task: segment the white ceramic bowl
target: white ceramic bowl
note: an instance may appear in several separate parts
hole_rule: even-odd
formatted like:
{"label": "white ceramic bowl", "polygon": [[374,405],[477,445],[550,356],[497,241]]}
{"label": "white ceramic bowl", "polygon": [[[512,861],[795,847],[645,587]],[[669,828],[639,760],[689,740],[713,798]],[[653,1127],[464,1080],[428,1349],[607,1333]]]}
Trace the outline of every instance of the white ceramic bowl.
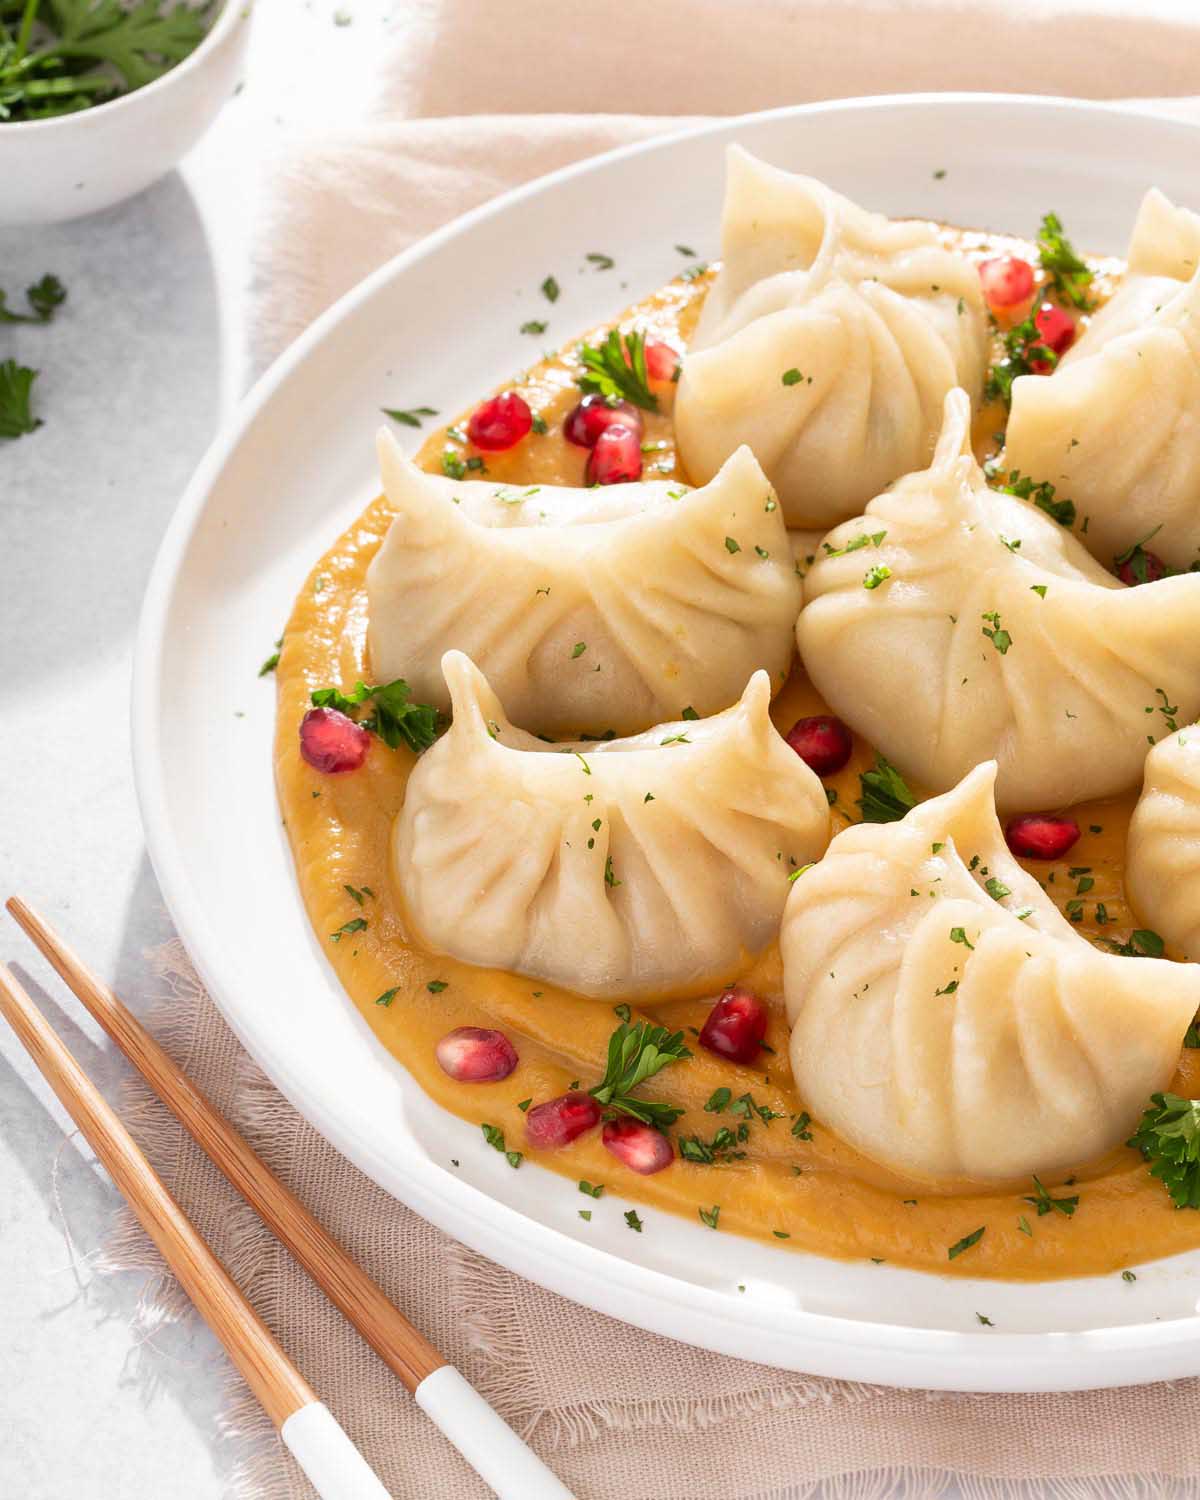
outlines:
{"label": "white ceramic bowl", "polygon": [[99,211],[135,195],[169,171],[205,131],[234,89],[249,33],[251,0],[226,0],[202,41],[188,57],[149,85],[83,111],[43,120],[0,123],[0,226],[54,223]]}
{"label": "white ceramic bowl", "polygon": [[[1139,1267],[1133,1284],[1116,1274],[1035,1284],[951,1278],[865,1262],[839,1262],[727,1233],[639,1204],[645,1233],[628,1232],[618,1173],[586,1223],[573,1182],[530,1163],[514,1172],[473,1126],[442,1111],[378,1043],[341,988],[306,920],[275,798],[272,773],[275,691],[256,676],[310,567],[379,487],[372,443],[381,407],[426,404],[452,414],[528,363],[531,343],[517,331],[527,317],[551,317],[548,345],[600,323],[680,270],[679,242],[711,257],[718,247],[724,145],[736,140],[776,165],[817,174],[871,208],[1030,233],[1046,210],[1057,210],[1080,245],[1120,254],[1144,189],[1153,182],[1178,201],[1196,205],[1200,129],[1092,104],[1003,96],[938,96],[842,101],[729,120],[575,165],[478,209],[382,267],[299,337],[246,398],[203,462],[165,536],[143,608],[134,675],[134,764],[149,849],[169,908],[206,984],[244,1044],[295,1106],[362,1170],[433,1223],[522,1275],[619,1319],[705,1347],[784,1368],[899,1385],[984,1390],[1073,1389],[1200,1374],[1200,1250]],[[537,286],[552,271],[563,289],[549,310]],[[615,257],[614,270],[597,275],[583,257],[598,250]],[[1073,1228],[1087,1234],[1086,1199]]]}

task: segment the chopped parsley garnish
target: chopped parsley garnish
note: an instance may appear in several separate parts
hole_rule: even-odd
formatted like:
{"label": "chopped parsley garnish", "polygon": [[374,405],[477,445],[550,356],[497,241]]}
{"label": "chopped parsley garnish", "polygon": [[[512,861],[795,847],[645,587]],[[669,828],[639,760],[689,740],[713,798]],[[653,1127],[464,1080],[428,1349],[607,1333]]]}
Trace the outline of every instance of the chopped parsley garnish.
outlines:
{"label": "chopped parsley garnish", "polygon": [[585,259],[594,266],[596,270],[600,271],[612,269],[615,265],[615,260],[611,257],[602,253],[591,252],[586,254]]}
{"label": "chopped parsley garnish", "polygon": [[891,569],[884,564],[878,564],[871,567],[864,576],[863,587],[869,591],[877,589],[882,583],[892,576]]}
{"label": "chopped parsley garnish", "polygon": [[[1056,488],[1049,482],[1035,482],[1031,477],[1023,475],[1017,470],[1013,470],[1006,485],[1000,487],[1001,491],[1031,502],[1063,527],[1072,527],[1076,519],[1076,507],[1071,500],[1055,500]],[[1044,594],[1044,588],[1039,590]]]}
{"label": "chopped parsley garnish", "polygon": [[691,743],[689,738],[685,732],[663,738],[660,742],[660,745],[665,746],[678,743]]}
{"label": "chopped parsley garnish", "polygon": [[557,301],[560,294],[560,288],[558,283],[553,275],[548,275],[541,284],[540,289],[542,293],[549,302],[553,303]]}
{"label": "chopped parsley garnish", "polygon": [[1010,404],[1013,381],[1019,376],[1038,373],[1049,373],[1058,362],[1058,355],[1041,341],[1041,334],[1032,318],[1027,318],[1003,334],[1004,355],[989,370],[985,390],[985,399]]}
{"label": "chopped parsley garnish", "polygon": [[1161,958],[1164,952],[1164,941],[1161,936],[1152,930],[1143,929],[1133,931],[1129,940],[1122,944],[1109,939],[1102,940],[1114,953],[1126,956]]}
{"label": "chopped parsley garnish", "polygon": [[585,1180],[580,1180],[578,1184],[578,1190],[583,1193],[593,1198],[600,1198],[604,1189],[604,1184],[592,1184]]}
{"label": "chopped parsley garnish", "polygon": [[697,254],[695,250],[688,246],[681,244],[676,244],[674,247],[678,253],[688,258],[695,258]]}
{"label": "chopped parsley garnish", "polygon": [[548,327],[548,322],[541,320],[528,320],[520,326],[520,332],[525,335],[539,336],[545,333]]}
{"label": "chopped parsley garnish", "polygon": [[720,1087],[714,1091],[704,1106],[705,1112],[722,1113],[732,1098],[731,1090],[726,1087]]}
{"label": "chopped parsley garnish", "polygon": [[571,653],[571,659],[577,659],[587,650],[586,643],[582,642],[578,642],[573,647]]}
{"label": "chopped parsley garnish", "polygon": [[1147,555],[1144,549],[1144,544],[1153,538],[1162,527],[1160,523],[1112,560],[1114,569],[1120,569],[1123,565],[1128,564],[1138,584],[1144,584],[1149,581]]}
{"label": "chopped parsley garnish", "polygon": [[1079,1194],[1057,1198],[1052,1197],[1036,1175],[1033,1179],[1035,1196],[1027,1196],[1022,1200],[1035,1207],[1038,1216],[1043,1216],[1055,1211],[1067,1217],[1073,1216],[1079,1203]]}
{"label": "chopped parsley garnish", "polygon": [[969,939],[964,928],[959,925],[950,929],[949,937],[952,942],[960,944],[973,951],[975,946]]}
{"label": "chopped parsley garnish", "polygon": [[1006,654],[1012,643],[1011,635],[1001,627],[1000,613],[994,611],[983,613],[981,617],[985,622],[991,622],[982,627],[982,634],[991,641],[997,652],[1002,655]]}
{"label": "chopped parsley garnish", "polygon": [[624,1003],[620,1003],[612,1007],[614,1012],[622,1022],[630,1023],[632,1018],[631,1010],[628,1004]]}
{"label": "chopped parsley garnish", "polygon": [[701,1221],[715,1231],[718,1227],[720,1212],[720,1204],[714,1204],[711,1209],[698,1208],[698,1213]]}
{"label": "chopped parsley garnish", "polygon": [[784,372],[781,377],[781,383],[786,386],[791,386],[800,383],[803,379],[801,371],[797,368],[793,367]]}
{"label": "chopped parsley garnish", "polygon": [[857,800],[865,823],[885,823],[902,819],[916,804],[916,799],[898,771],[881,756],[877,755],[874,767],[860,774],[861,797]]}
{"label": "chopped parsley garnish", "polygon": [[613,867],[613,859],[611,855],[607,855],[605,863],[604,876],[605,884],[611,888],[618,888],[623,882],[615,877]]}
{"label": "chopped parsley garnish", "polygon": [[624,1219],[627,1225],[630,1229],[640,1233],[643,1229],[643,1223],[635,1210],[629,1210],[624,1213]]}
{"label": "chopped parsley garnish", "polygon": [[986,1226],[981,1226],[958,1241],[948,1249],[948,1259],[953,1260],[979,1242],[985,1233]]}
{"label": "chopped parsley garnish", "polygon": [[423,418],[439,415],[436,410],[425,406],[408,409],[398,409],[380,408],[383,412],[396,422],[415,428],[421,428]]}
{"label": "chopped parsley garnish", "polygon": [[701,1164],[712,1165],[743,1159],[747,1153],[736,1148],[747,1140],[749,1133],[749,1125],[743,1121],[735,1130],[725,1126],[719,1127],[709,1142],[704,1141],[697,1135],[679,1138],[678,1143],[680,1154],[683,1159]]}
{"label": "chopped parsley garnish", "polygon": [[359,721],[361,727],[378,736],[389,748],[396,749],[403,742],[418,754],[434,743],[439,731],[439,713],[435,707],[409,702],[409,687],[402,678],[387,684],[370,688],[360,680],[348,696],[336,688],[317,689],[311,693],[313,707],[328,707],[355,719],[360,707],[369,700],[373,710],[369,716]]}
{"label": "chopped parsley garnish", "polygon": [[1137,1280],[1136,1274],[1127,1269],[1121,1272],[1123,1282],[1132,1283]]}
{"label": "chopped parsley garnish", "polygon": [[592,1218],[592,1210],[580,1209],[578,1212],[578,1216],[586,1222],[590,1222]]}
{"label": "chopped parsley garnish", "polygon": [[791,1129],[791,1135],[798,1139],[807,1141],[812,1140],[811,1125],[811,1118],[807,1111],[800,1113],[793,1122]]}
{"label": "chopped parsley garnish", "polygon": [[830,558],[844,556],[859,550],[869,545],[877,546],[881,544],[887,534],[886,530],[875,533],[862,533],[854,537],[843,547],[836,549],[832,548],[828,543],[822,543],[826,556]]}
{"label": "chopped parsley garnish", "polygon": [[276,644],[276,648],[271,655],[266,658],[260,667],[257,675],[261,678],[273,673],[278,665],[280,658],[280,650],[278,649],[282,642],[282,638]]}
{"label": "chopped parsley garnish", "polygon": [[344,936],[352,934],[367,928],[368,924],[366,919],[359,917],[346,922],[330,936],[331,940],[336,943],[341,941]]}
{"label": "chopped parsley garnish", "polygon": [[627,1115],[658,1128],[669,1126],[684,1112],[682,1107],[632,1097],[632,1091],[672,1063],[693,1056],[684,1044],[682,1031],[672,1033],[664,1026],[652,1026],[643,1021],[631,1026],[627,1023],[620,1024],[610,1037],[605,1074],[600,1084],[588,1091],[610,1114]]}
{"label": "chopped parsley garnish", "polygon": [[1046,597],[1048,586],[1046,585],[1033,585],[1029,588],[1043,599]]}
{"label": "chopped parsley garnish", "polygon": [[400,986],[395,986],[384,991],[381,995],[377,997],[374,1003],[379,1006],[386,1007],[390,1005],[400,990]]}
{"label": "chopped parsley garnish", "polygon": [[13,359],[0,361],[0,440],[12,440],[35,431],[43,423],[32,412],[32,385],[39,372],[34,369],[20,365]]}
{"label": "chopped parsley garnish", "polygon": [[998,901],[1011,894],[1011,890],[996,877],[989,877],[985,882],[985,889],[992,898]]}
{"label": "chopped parsley garnish", "polygon": [[680,278],[687,282],[690,282],[697,279],[706,273],[708,269],[707,263],[699,262],[697,264],[687,267],[684,271],[680,273]]}
{"label": "chopped parsley garnish", "polygon": [[448,987],[448,982],[441,980],[430,980],[426,986],[428,992],[435,995],[444,992]]}
{"label": "chopped parsley garnish", "polygon": [[681,719],[685,721],[698,721],[700,716],[693,706],[689,706],[684,707],[681,713]]}
{"label": "chopped parsley garnish", "polygon": [[1150,1173],[1163,1182],[1177,1208],[1200,1209],[1200,1100],[1185,1099],[1173,1094],[1157,1092],[1153,1094],[1135,1133],[1127,1144],[1140,1151],[1150,1165]]}
{"label": "chopped parsley garnish", "polygon": [[1094,275],[1064,235],[1061,222],[1055,213],[1047,213],[1042,220],[1037,241],[1041,266],[1048,276],[1048,289],[1062,301],[1081,311],[1089,311],[1092,306],[1088,293]]}
{"label": "chopped parsley garnish", "polygon": [[623,336],[613,327],[599,347],[584,344],[579,351],[584,371],[575,382],[584,393],[597,394],[614,401],[624,399],[645,410],[658,411],[658,397],[650,390],[645,357],[645,335],[636,329]]}
{"label": "chopped parsley garnish", "polygon": [[740,545],[733,537],[726,536],[724,540],[724,544],[727,551],[732,555],[741,551]]}
{"label": "chopped parsley garnish", "polygon": [[498,1127],[488,1123],[482,1123],[481,1128],[485,1141],[495,1149],[503,1154],[511,1167],[518,1168],[523,1160],[523,1153],[506,1148],[504,1132]]}
{"label": "chopped parsley garnish", "polygon": [[988,1317],[980,1312],[976,1312],[976,1316],[978,1321],[981,1325],[990,1327],[994,1326],[993,1321]]}

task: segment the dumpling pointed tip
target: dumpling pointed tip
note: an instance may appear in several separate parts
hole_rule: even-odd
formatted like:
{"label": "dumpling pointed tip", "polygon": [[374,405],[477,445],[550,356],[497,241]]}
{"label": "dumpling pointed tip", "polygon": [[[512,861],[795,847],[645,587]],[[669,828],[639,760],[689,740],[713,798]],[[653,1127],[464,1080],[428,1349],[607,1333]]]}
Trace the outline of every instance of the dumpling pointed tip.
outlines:
{"label": "dumpling pointed tip", "polygon": [[383,485],[390,498],[394,499],[393,490],[417,468],[414,462],[405,452],[392,432],[383,424],[376,430],[376,451]]}
{"label": "dumpling pointed tip", "polygon": [[971,403],[967,392],[960,387],[955,387],[946,393],[943,405],[943,422],[935,449],[931,467],[936,468],[947,467],[961,457],[971,455]]}

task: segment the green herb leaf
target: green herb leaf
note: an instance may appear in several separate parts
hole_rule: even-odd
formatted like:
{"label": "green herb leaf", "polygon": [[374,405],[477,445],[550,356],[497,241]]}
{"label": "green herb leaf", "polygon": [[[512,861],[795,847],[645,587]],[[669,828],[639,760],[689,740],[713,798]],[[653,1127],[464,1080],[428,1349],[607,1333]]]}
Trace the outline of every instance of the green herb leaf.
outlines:
{"label": "green herb leaf", "polygon": [[982,613],[981,618],[986,622],[991,622],[981,627],[981,632],[986,638],[990,639],[997,652],[1002,655],[1006,654],[1012,644],[1012,636],[1001,627],[1001,621],[999,613],[995,611]]}
{"label": "green herb leaf", "polygon": [[1011,404],[1012,382],[1021,375],[1051,372],[1058,362],[1058,355],[1042,342],[1041,334],[1032,318],[1028,318],[1004,333],[1002,341],[1004,352],[1001,358],[990,367],[985,388],[985,399],[1002,401],[1006,405]]}
{"label": "green herb leaf", "polygon": [[390,1006],[395,997],[400,992],[400,986],[395,986],[384,991],[381,995],[377,997],[374,1003],[379,1006],[386,1007]]}
{"label": "green herb leaf", "polygon": [[[1018,498],[1030,501],[1064,528],[1073,527],[1077,514],[1075,504],[1070,500],[1055,500],[1056,487],[1045,481],[1038,483],[1028,476],[1022,475],[1019,470],[1013,470],[1009,476],[1009,483],[1001,487],[1001,492],[1014,495]],[[1045,596],[1043,587],[1037,590]]]}
{"label": "green herb leaf", "polygon": [[553,303],[558,300],[560,293],[560,288],[558,283],[553,275],[548,275],[541,284],[540,289],[542,293],[549,302]]}
{"label": "green herb leaf", "polygon": [[640,1233],[643,1229],[643,1223],[635,1210],[629,1210],[624,1213],[624,1218],[627,1225],[630,1229]]}
{"label": "green herb leaf", "polygon": [[578,350],[585,371],[575,380],[578,387],[586,393],[601,395],[612,403],[624,399],[645,410],[658,411],[658,397],[650,389],[645,357],[645,335],[636,329],[624,336],[613,327],[599,347],[584,345]]}
{"label": "green herb leaf", "polygon": [[430,980],[426,986],[427,990],[432,994],[439,994],[445,991],[448,987],[448,982],[440,980]]}
{"label": "green herb leaf", "polygon": [[[25,289],[26,302],[31,310],[27,313],[18,313],[8,308],[5,293],[0,289],[0,323],[45,323],[51,321],[59,307],[66,299],[66,289],[56,276],[46,273],[35,283]],[[0,78],[3,74],[4,46],[0,30]],[[3,6],[0,6],[0,27],[2,27]]]}
{"label": "green herb leaf", "polygon": [[869,591],[877,589],[884,581],[892,576],[891,568],[882,564],[876,564],[869,569],[863,578],[863,587]]}
{"label": "green herb leaf", "polygon": [[28,367],[18,365],[14,359],[0,361],[0,440],[13,440],[33,432],[43,423],[32,414],[31,401],[32,385],[39,372]]}
{"label": "green herb leaf", "polygon": [[548,327],[548,322],[541,320],[528,320],[519,327],[522,334],[528,335],[539,336],[545,333]]}
{"label": "green herb leaf", "polygon": [[383,412],[396,422],[415,428],[421,428],[423,418],[435,416],[439,413],[434,409],[422,406],[410,409],[397,409],[381,408]]}
{"label": "green herb leaf", "polygon": [[948,1259],[953,1260],[979,1242],[985,1233],[986,1226],[981,1226],[958,1241],[948,1249]]}
{"label": "green herb leaf", "polygon": [[720,1204],[714,1204],[711,1209],[698,1208],[698,1213],[701,1221],[715,1231],[718,1227],[720,1212]]}
{"label": "green herb leaf", "polygon": [[642,1021],[632,1025],[622,1022],[610,1037],[605,1075],[600,1083],[588,1092],[612,1114],[627,1115],[660,1129],[671,1124],[685,1111],[680,1107],[632,1097],[633,1091],[671,1063],[692,1057],[691,1051],[683,1044],[683,1034]]}
{"label": "green herb leaf", "polygon": [[1092,303],[1087,293],[1094,275],[1085,262],[1077,253],[1063,232],[1061,222],[1055,213],[1048,213],[1043,217],[1037,240],[1041,268],[1047,273],[1049,289],[1062,301],[1081,311],[1091,311]]}
{"label": "green herb leaf", "polygon": [[355,719],[361,705],[371,700],[374,712],[360,721],[361,727],[375,734],[393,750],[403,743],[418,754],[434,743],[439,731],[440,717],[436,707],[409,702],[409,687],[402,678],[388,684],[370,687],[360,681],[349,696],[336,688],[317,689],[311,693],[313,707],[329,707]]}
{"label": "green herb leaf", "polygon": [[1052,1212],[1057,1212],[1067,1217],[1073,1216],[1079,1203],[1079,1194],[1057,1198],[1053,1198],[1035,1174],[1033,1181],[1036,1196],[1027,1196],[1022,1200],[1035,1207],[1038,1216],[1043,1216]]}
{"label": "green herb leaf", "polygon": [[864,822],[883,823],[901,820],[916,804],[916,799],[898,771],[881,756],[877,756],[874,767],[870,770],[860,773],[861,796],[858,800]]}
{"label": "green herb leaf", "polygon": [[1135,1133],[1127,1144],[1140,1151],[1150,1165],[1150,1173],[1163,1182],[1177,1208],[1200,1209],[1200,1100],[1191,1100],[1162,1092],[1153,1094]]}
{"label": "green herb leaf", "polygon": [[578,1184],[579,1191],[593,1198],[600,1198],[604,1189],[604,1184],[592,1184],[584,1180],[580,1180]]}
{"label": "green herb leaf", "polygon": [[368,925],[367,919],[360,917],[347,922],[330,935],[332,942],[340,942],[344,936],[366,929]]}

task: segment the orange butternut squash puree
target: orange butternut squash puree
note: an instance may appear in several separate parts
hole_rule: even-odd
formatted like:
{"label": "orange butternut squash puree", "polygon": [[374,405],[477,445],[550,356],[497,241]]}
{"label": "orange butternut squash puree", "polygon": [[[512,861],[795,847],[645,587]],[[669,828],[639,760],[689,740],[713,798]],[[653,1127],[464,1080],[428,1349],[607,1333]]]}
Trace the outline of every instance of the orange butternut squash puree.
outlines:
{"label": "orange butternut squash puree", "polygon": [[[779,951],[774,944],[741,978],[771,1001],[772,1015],[761,1069],[732,1065],[700,1049],[653,1080],[652,1096],[687,1106],[674,1132],[710,1139],[718,1128],[741,1120],[703,1110],[713,1091],[723,1086],[780,1115],[768,1124],[752,1116],[744,1159],[720,1166],[678,1161],[654,1177],[637,1177],[602,1148],[598,1129],[556,1153],[528,1152],[519,1101],[549,1099],[579,1080],[585,1088],[599,1081],[620,995],[603,1002],[580,998],[538,980],[475,968],[421,950],[408,942],[389,874],[389,835],[415,757],[374,743],[359,772],[327,777],[306,766],[298,752],[297,727],[314,688],[373,680],[365,645],[365,571],[389,526],[390,507],[381,496],[319,560],[296,601],[278,663],[277,784],[301,889],[313,926],[343,984],[377,1036],[439,1104],[468,1120],[502,1127],[509,1145],[562,1174],[564,1194],[581,1178],[695,1220],[699,1209],[720,1205],[719,1229],[839,1258],[866,1258],[951,1273],[1029,1280],[1108,1272],[1200,1244],[1200,1213],[1178,1212],[1138,1155],[1125,1147],[1077,1169],[1066,1192],[1080,1194],[1075,1216],[1034,1211],[1031,1182],[981,1189],[968,1183],[903,1179],[864,1158],[815,1121],[806,1140],[792,1135],[792,1121],[803,1108],[789,1073]],[[1064,862],[1029,866],[1061,906],[1081,899],[1068,869],[1087,866],[1095,885],[1083,895],[1081,931],[1124,939],[1135,924],[1123,892],[1122,856],[1134,795],[1073,809],[1084,833]],[[560,421],[576,400],[574,345],[537,363],[514,383],[551,429],[487,460],[488,477],[500,484],[581,483],[586,453],[561,438]],[[461,1084],[445,1076],[434,1059],[437,1039],[459,1025],[496,1026],[515,1038],[520,1066],[501,1084]],[[678,279],[629,310],[627,319],[683,347],[711,278]],[[645,441],[663,446],[646,456],[646,477],[685,477],[675,462],[668,387],[661,414],[646,414]],[[774,706],[774,720],[784,733],[798,716],[826,711],[798,665]],[[633,1011],[673,1027],[701,1026],[711,1000],[669,998]],[[859,742],[850,765],[827,783],[837,791],[835,814],[854,822],[859,772],[871,763],[871,748]],[[1034,258],[1032,245],[995,236],[947,230],[945,236],[974,257],[1008,251]],[[1200,1093],[1200,1052],[1185,1050],[1173,1088],[1188,1097]],[[463,450],[440,428],[420,452],[423,466],[437,472],[444,447]],[[1003,422],[1003,411],[982,412],[977,429],[982,454]],[[982,1225],[987,1233],[967,1252],[950,1261],[948,1248]],[[1121,263],[1097,262],[1101,295],[1112,290]],[[334,943],[330,934],[360,915],[369,926]],[[370,891],[360,908],[346,887]],[[1047,1185],[1059,1194],[1066,1174]]]}

